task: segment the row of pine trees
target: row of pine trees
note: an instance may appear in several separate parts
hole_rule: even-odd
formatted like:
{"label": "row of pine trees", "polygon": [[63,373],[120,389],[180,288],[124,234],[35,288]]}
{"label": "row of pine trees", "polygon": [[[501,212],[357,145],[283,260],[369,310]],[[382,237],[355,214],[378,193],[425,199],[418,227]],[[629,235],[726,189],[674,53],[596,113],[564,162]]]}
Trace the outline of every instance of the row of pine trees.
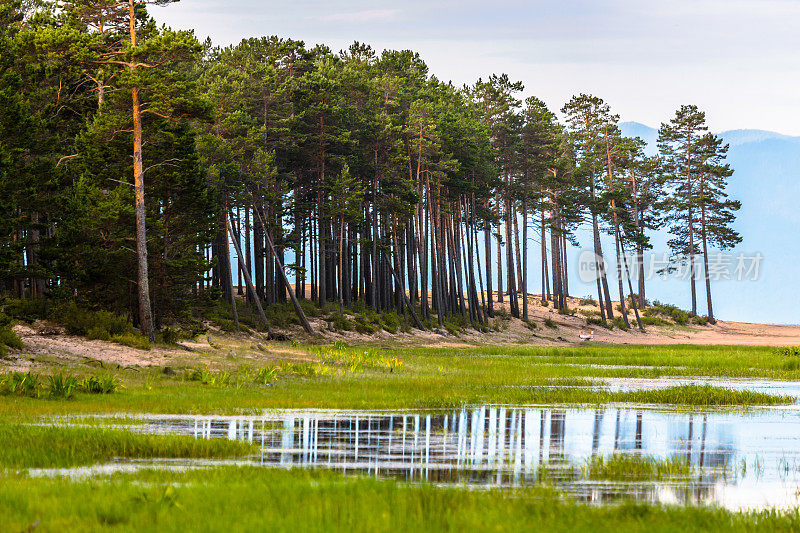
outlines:
{"label": "row of pine trees", "polygon": [[[87,305],[128,314],[146,334],[181,318],[197,298],[222,298],[233,305],[238,290],[266,321],[264,306],[292,301],[303,326],[312,331],[298,300],[311,299],[320,306],[337,306],[340,312],[358,302],[379,312],[396,311],[419,329],[454,318],[481,328],[507,302],[514,317],[529,319],[529,294],[535,290],[561,310],[567,306],[570,245],[590,245],[595,253],[601,320],[615,319],[614,299],[627,326],[629,304],[640,327],[639,311],[646,303],[644,257],[652,232],[667,226],[674,238],[669,243],[676,261],[689,262],[693,313],[697,314],[697,281],[704,271],[708,316],[713,321],[708,250],[729,248],[742,240],[731,226],[740,205],[724,193],[732,170],[725,162],[727,146],[707,130],[703,111],[685,105],[659,130],[659,155],[645,156],[643,140],[621,136],[617,117],[599,97],[580,93],[562,107],[563,122],[535,96],[522,100],[523,84],[498,74],[461,88],[437,79],[414,51],[376,51],[360,42],[341,52],[276,37],[250,39],[223,49],[198,41],[193,33],[156,26],[146,6],[170,1],[82,0],[51,2],[11,0],[0,3],[0,289],[21,297],[74,298]],[[577,229],[591,228],[592,243],[576,243]],[[527,272],[541,270],[541,287],[532,287]],[[611,255],[618,267],[608,273],[603,259]]]}

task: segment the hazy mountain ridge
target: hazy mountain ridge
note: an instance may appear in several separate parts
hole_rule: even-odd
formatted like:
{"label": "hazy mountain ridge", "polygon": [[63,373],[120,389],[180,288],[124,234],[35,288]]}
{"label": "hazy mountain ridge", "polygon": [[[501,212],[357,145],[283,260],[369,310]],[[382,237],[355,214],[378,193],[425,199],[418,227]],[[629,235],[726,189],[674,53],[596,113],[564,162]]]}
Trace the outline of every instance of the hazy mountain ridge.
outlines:
{"label": "hazy mountain ridge", "polygon": [[[725,281],[714,283],[715,304],[720,318],[755,322],[800,323],[800,309],[796,304],[800,299],[800,287],[794,282],[796,267],[800,262],[800,250],[796,247],[792,237],[800,223],[800,210],[797,206],[800,195],[800,138],[757,129],[728,130],[719,134],[730,146],[728,161],[736,172],[729,181],[729,196],[742,202],[735,226],[743,238],[742,244],[732,251],[732,255],[761,253],[764,258],[759,280],[752,282]],[[663,283],[650,282],[652,297],[676,302],[683,306],[688,304],[688,284],[671,280]],[[619,125],[625,136],[639,136],[648,143],[647,153],[656,153],[657,129],[637,122],[624,122]],[[661,232],[653,238],[654,252],[666,251],[666,236]],[[699,310],[704,313],[705,301],[699,297]]]}

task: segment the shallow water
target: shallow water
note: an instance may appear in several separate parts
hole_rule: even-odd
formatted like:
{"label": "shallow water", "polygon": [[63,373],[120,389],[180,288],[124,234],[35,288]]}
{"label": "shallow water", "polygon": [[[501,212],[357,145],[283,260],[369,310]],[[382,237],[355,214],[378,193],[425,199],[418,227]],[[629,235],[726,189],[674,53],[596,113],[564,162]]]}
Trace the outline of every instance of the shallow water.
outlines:
{"label": "shallow water", "polygon": [[[448,412],[282,411],[256,417],[226,417],[143,415],[140,430],[150,433],[179,433],[201,438],[245,439],[260,446],[262,452],[249,463],[271,467],[322,467],[340,471],[396,478],[405,481],[483,487],[515,487],[538,483],[545,479],[577,499],[597,504],[624,500],[687,504],[715,504],[731,509],[791,508],[800,505],[800,412],[794,408],[764,409],[735,412],[707,412],[611,407],[593,409],[575,408],[489,406]],[[692,464],[692,474],[663,481],[590,480],[585,466],[592,457],[606,457],[617,453],[667,459],[678,457]]]}

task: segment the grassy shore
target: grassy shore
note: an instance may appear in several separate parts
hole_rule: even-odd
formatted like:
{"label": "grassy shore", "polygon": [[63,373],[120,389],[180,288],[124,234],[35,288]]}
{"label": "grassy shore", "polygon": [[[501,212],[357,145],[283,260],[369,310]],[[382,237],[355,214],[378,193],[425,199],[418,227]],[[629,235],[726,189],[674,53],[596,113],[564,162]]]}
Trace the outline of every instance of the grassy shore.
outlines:
{"label": "grassy shore", "polygon": [[731,513],[713,508],[680,508],[627,504],[604,507],[587,506],[566,500],[545,486],[516,490],[472,490],[403,484],[391,481],[349,477],[325,471],[272,470],[244,467],[224,467],[180,473],[149,471],[81,481],[58,479],[34,479],[8,474],[0,485],[0,520],[10,531],[22,531],[38,521],[37,531],[267,531],[570,531],[612,532],[695,531],[796,531],[800,526],[798,512]]}
{"label": "grassy shore", "polygon": [[[80,413],[205,413],[228,414],[275,408],[444,408],[491,403],[520,404],[604,404],[617,402],[695,406],[771,405],[792,402],[792,398],[706,386],[688,386],[636,392],[606,392],[589,386],[603,384],[603,378],[636,377],[748,377],[800,379],[800,370],[793,369],[800,358],[786,356],[771,348],[682,346],[668,347],[587,346],[572,348],[539,348],[507,346],[453,348],[349,347],[300,347],[277,343],[267,346],[267,353],[249,351],[234,337],[219,341],[222,345],[214,353],[194,354],[172,362],[169,368],[101,369],[84,365],[70,369],[80,377],[97,374],[114,377],[123,387],[111,395],[76,394],[71,400],[7,395],[0,404],[0,419],[27,420],[44,415]],[[237,350],[237,359],[225,356],[230,350]]]}
{"label": "grassy shore", "polygon": [[[29,478],[25,468],[89,465],[118,459],[247,457],[256,451],[246,443],[175,436],[151,436],[97,426],[68,428],[43,425],[55,416],[97,413],[129,414],[133,413],[220,414],[251,413],[270,408],[337,408],[370,409],[435,408],[487,404],[654,404],[704,409],[789,403],[793,398],[716,387],[691,385],[637,392],[607,392],[593,387],[612,377],[656,377],[675,376],[800,378],[795,358],[767,348],[674,346],[666,347],[583,346],[572,348],[535,348],[520,346],[484,346],[452,348],[381,346],[300,346],[277,342],[252,350],[245,340],[232,336],[214,340],[217,347],[207,353],[194,353],[158,368],[98,368],[92,364],[42,369],[42,375],[65,372],[77,379],[100,375],[121,385],[109,394],[90,394],[80,390],[69,397],[53,395],[45,385],[0,397],[0,530],[24,530],[39,520],[37,531],[254,530],[397,531],[514,530],[535,528],[553,531],[690,531],[694,530],[791,531],[800,528],[798,512],[733,513],[711,508],[678,508],[628,504],[597,508],[569,501],[545,485],[518,490],[479,491],[441,488],[351,477],[332,472],[268,470],[246,467],[222,467],[185,472],[146,471],[80,480]],[[655,481],[686,473],[684,465],[610,457],[585,465],[592,479],[631,478]]]}

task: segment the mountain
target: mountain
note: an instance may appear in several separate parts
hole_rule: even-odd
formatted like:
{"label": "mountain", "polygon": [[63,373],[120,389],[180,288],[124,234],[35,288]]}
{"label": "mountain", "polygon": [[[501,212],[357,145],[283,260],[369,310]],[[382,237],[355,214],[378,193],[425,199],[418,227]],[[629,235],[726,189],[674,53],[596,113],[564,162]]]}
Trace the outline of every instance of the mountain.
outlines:
{"label": "mountain", "polygon": [[[756,322],[800,324],[800,281],[795,277],[800,263],[800,253],[795,232],[800,226],[800,138],[763,130],[743,129],[723,132],[719,134],[730,146],[728,160],[735,172],[729,183],[729,196],[743,202],[734,226],[742,235],[743,241],[736,249],[728,252],[735,262],[739,254],[753,255],[759,253],[763,256],[757,281],[719,281],[712,284],[716,315],[722,319]],[[654,280],[648,283],[648,297],[676,303],[684,307],[690,307],[689,286],[687,282],[671,279],[666,281]],[[657,129],[635,122],[620,123],[623,134],[627,136],[639,136],[648,143],[648,153],[656,153]],[[655,253],[666,252],[666,233],[662,232],[653,239]],[[704,289],[702,280],[698,285],[698,309],[705,313]]]}

